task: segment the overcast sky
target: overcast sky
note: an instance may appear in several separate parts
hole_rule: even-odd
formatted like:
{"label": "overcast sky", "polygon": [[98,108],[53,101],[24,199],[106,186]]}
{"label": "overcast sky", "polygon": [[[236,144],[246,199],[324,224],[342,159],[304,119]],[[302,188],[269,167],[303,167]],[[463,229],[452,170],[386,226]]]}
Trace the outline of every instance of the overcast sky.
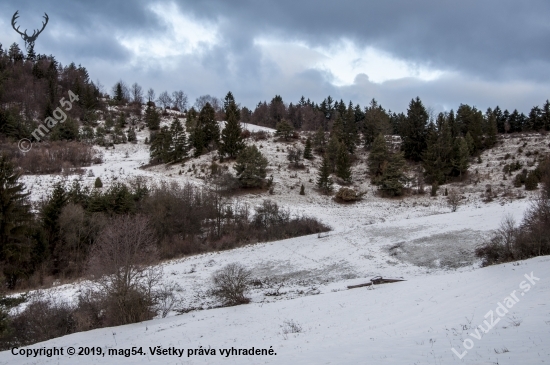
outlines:
{"label": "overcast sky", "polygon": [[93,81],[99,80],[108,91],[119,78],[130,84],[136,81],[146,89],[152,86],[156,92],[183,90],[192,102],[200,95],[207,94],[222,97],[231,89],[239,103],[251,107],[278,94],[287,102],[297,102],[301,95],[320,103],[327,95],[366,106],[374,97],[388,110],[405,111],[411,98],[418,96],[435,111],[456,109],[461,102],[484,109],[496,106],[528,112],[532,106],[541,104],[550,97],[550,0],[465,0],[457,1],[437,0],[335,1],[302,0],[122,1],[1,0],[0,5],[0,41],[5,48],[17,41],[23,49],[24,43],[11,27],[11,15],[19,9],[21,30],[40,28],[43,12],[49,13],[49,23],[36,42],[36,53],[53,54],[63,65],[74,62],[87,68]]}

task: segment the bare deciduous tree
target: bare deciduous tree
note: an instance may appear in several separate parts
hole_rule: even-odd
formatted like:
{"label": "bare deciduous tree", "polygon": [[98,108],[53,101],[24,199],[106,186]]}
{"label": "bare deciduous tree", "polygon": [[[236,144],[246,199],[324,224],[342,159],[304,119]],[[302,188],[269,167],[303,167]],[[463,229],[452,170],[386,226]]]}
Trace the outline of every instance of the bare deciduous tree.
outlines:
{"label": "bare deciduous tree", "polygon": [[158,100],[159,102],[163,107],[165,109],[172,104],[172,99],[168,93],[167,91],[163,91],[159,96]]}
{"label": "bare deciduous tree", "polygon": [[149,227],[147,218],[140,216],[121,216],[113,219],[100,234],[96,243],[91,249],[88,268],[89,273],[93,275],[100,292],[105,295],[107,304],[107,315],[112,318],[108,321],[112,324],[125,324],[150,319],[154,314],[154,289],[161,279],[163,269],[151,265],[157,262],[158,256],[154,233]]}
{"label": "bare deciduous tree", "polygon": [[135,84],[132,84],[131,89],[132,101],[135,103],[139,103],[140,105],[143,101],[143,90],[141,86],[137,83],[133,83]]}
{"label": "bare deciduous tree", "polygon": [[173,105],[181,111],[185,110],[187,106],[188,98],[186,94],[181,90],[177,91],[174,91],[172,94]]}
{"label": "bare deciduous tree", "polygon": [[148,102],[154,102],[156,96],[155,92],[153,88],[149,88],[147,92],[147,96]]}
{"label": "bare deciduous tree", "polygon": [[203,95],[198,97],[195,102],[195,109],[198,111],[202,110],[202,109],[208,102],[214,108],[215,112],[219,112],[220,111],[223,104],[221,100],[220,99],[207,94],[208,95]]}

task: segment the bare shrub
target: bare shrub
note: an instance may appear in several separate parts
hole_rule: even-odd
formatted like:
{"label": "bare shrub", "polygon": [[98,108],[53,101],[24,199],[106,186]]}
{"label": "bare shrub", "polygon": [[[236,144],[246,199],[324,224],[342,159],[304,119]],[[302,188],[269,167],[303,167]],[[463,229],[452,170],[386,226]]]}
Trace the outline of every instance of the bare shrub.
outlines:
{"label": "bare shrub", "polygon": [[249,303],[250,299],[245,296],[251,276],[251,272],[242,265],[238,263],[231,263],[221,269],[216,271],[212,276],[212,285],[210,290],[210,294],[222,301],[224,305],[229,306]]}
{"label": "bare shrub", "polygon": [[513,245],[518,232],[515,220],[512,215],[506,215],[502,221],[498,229],[495,231],[490,239],[476,249],[476,255],[482,259],[482,265],[485,266],[501,262],[504,262],[512,260],[514,256],[513,251]]}
{"label": "bare shrub", "polygon": [[293,320],[285,320],[281,326],[282,330],[283,338],[286,340],[288,338],[288,334],[297,333],[301,333],[303,330],[301,325],[297,322]]}
{"label": "bare shrub", "polygon": [[164,318],[173,310],[176,310],[180,306],[182,302],[182,297],[177,293],[182,291],[182,288],[176,283],[169,284],[162,284],[155,292],[156,311]]}
{"label": "bare shrub", "polygon": [[100,234],[96,243],[91,249],[88,268],[89,273],[93,275],[98,290],[105,294],[106,314],[106,324],[111,325],[119,325],[137,322],[153,318],[155,314],[153,293],[155,285],[159,283],[162,273],[162,268],[150,266],[157,262],[158,254],[153,230],[149,228],[147,219],[142,216],[120,216],[115,218]]}
{"label": "bare shrub", "polygon": [[17,165],[21,167],[24,173],[33,174],[42,174],[61,173],[64,166],[68,168],[77,168],[86,166],[90,166],[95,159],[101,160],[101,156],[97,155],[92,146],[83,143],[62,141],[55,141],[53,142],[34,143],[32,149],[25,153],[20,152],[15,144],[11,145],[5,144],[1,146],[2,150],[7,152]]}
{"label": "bare shrub", "polygon": [[270,137],[270,133],[267,132],[263,130],[259,130],[259,131],[250,132],[250,136],[254,141],[265,140]]}
{"label": "bare shrub", "polygon": [[345,202],[352,202],[357,201],[362,199],[363,194],[357,192],[353,189],[345,187],[341,187],[338,191],[335,197],[336,201]]}
{"label": "bare shrub", "polygon": [[292,147],[288,150],[287,159],[291,164],[292,167],[297,168],[304,168],[304,165],[300,163],[303,157],[303,150],[300,148],[296,148]]}
{"label": "bare shrub", "polygon": [[460,203],[461,197],[459,193],[454,189],[450,189],[448,192],[447,198],[447,202],[452,212],[456,212]]}
{"label": "bare shrub", "polygon": [[36,292],[29,297],[29,302],[26,307],[21,311],[10,317],[10,329],[9,333],[0,339],[0,348],[4,350],[14,347],[24,346],[73,333],[75,330],[75,325],[72,315],[73,308],[66,302],[54,297],[53,295],[46,295],[41,292]]}
{"label": "bare shrub", "polygon": [[89,287],[83,287],[78,297],[78,303],[73,313],[73,317],[76,329],[77,332],[90,330],[98,328],[104,327],[105,317],[105,295],[102,293]]}
{"label": "bare shrub", "polygon": [[239,180],[229,172],[222,172],[212,177],[212,183],[217,191],[223,194],[229,194],[239,190],[240,186]]}

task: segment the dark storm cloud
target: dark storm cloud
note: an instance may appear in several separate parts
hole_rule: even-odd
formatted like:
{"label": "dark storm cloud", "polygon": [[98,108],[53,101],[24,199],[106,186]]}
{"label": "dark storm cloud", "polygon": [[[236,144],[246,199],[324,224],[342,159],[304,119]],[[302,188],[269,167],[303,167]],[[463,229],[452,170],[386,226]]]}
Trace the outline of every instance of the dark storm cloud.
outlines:
{"label": "dark storm cloud", "polygon": [[550,75],[548,68],[550,57],[550,48],[546,46],[550,33],[549,19],[550,13],[550,2],[543,0],[524,1],[500,0],[481,1],[477,0],[448,1],[434,0],[399,1],[341,1],[321,2],[314,0],[299,1],[291,0],[269,1],[237,0],[229,2],[221,0],[202,2],[179,0],[182,11],[192,12],[204,18],[227,17],[233,27],[245,28],[251,36],[261,33],[272,33],[281,35],[286,38],[307,39],[313,46],[325,45],[342,37],[348,37],[363,45],[375,45],[399,57],[423,63],[427,62],[438,68],[457,70],[484,77],[499,78],[527,77],[548,79]]}
{"label": "dark storm cloud", "polygon": [[[37,52],[55,55],[63,64],[73,61],[87,67],[93,80],[100,78],[108,90],[120,78],[160,90],[184,89],[192,100],[201,94],[223,95],[230,89],[242,104],[250,106],[279,94],[288,102],[297,101],[302,94],[318,102],[328,95],[365,104],[374,96],[388,109],[403,111],[412,97],[419,96],[435,109],[456,108],[460,102],[474,104],[482,108],[499,104],[509,108],[517,107],[524,111],[533,105],[541,103],[550,96],[550,48],[546,46],[550,35],[550,2],[546,0],[516,1],[506,0],[473,0],[453,1],[433,0],[343,1],[321,2],[317,0],[290,1],[242,0],[174,1],[182,13],[198,20],[218,25],[219,42],[200,52],[175,56],[167,61],[179,66],[166,66],[165,60],[132,63],[133,52],[120,44],[120,37],[149,37],[154,42],[172,32],[169,25],[149,8],[154,3],[169,5],[168,1],[64,1],[58,0],[0,2],[4,28],[0,33],[5,48],[14,41],[24,44],[11,28],[9,22],[16,9],[20,11],[19,25],[30,30],[40,26],[43,12],[50,14],[50,23],[36,44]],[[434,81],[423,81],[411,78],[374,84],[361,74],[352,85],[337,87],[330,83],[331,71],[298,70],[293,74],[284,73],[253,41],[262,37],[290,41],[299,41],[311,47],[327,47],[345,38],[351,40],[359,47],[373,46],[399,59],[453,73]]]}

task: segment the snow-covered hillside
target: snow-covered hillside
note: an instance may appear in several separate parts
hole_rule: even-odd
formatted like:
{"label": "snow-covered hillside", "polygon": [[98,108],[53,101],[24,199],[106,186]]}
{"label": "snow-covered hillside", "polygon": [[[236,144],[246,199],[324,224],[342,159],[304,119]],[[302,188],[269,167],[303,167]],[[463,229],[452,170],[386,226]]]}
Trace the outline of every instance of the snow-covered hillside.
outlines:
{"label": "snow-covered hillside", "polygon": [[[197,312],[114,328],[105,328],[55,339],[28,347],[34,349],[58,347],[64,349],[64,355],[29,358],[9,352],[0,353],[0,363],[5,364],[298,364],[540,364],[550,361],[550,349],[547,342],[550,335],[550,312],[547,304],[550,293],[550,258],[542,257],[517,263],[443,275],[415,277],[407,281],[377,286],[373,289],[362,288],[328,293],[273,303],[259,303]],[[220,349],[252,349],[273,349],[274,355],[221,355]],[[70,348],[93,347],[104,355],[66,355]],[[184,351],[180,355],[154,355],[149,352],[157,346]],[[144,352],[130,357],[109,355],[108,351],[134,348]],[[210,355],[198,355],[208,348]]]}
{"label": "snow-covered hillside", "polygon": [[[164,284],[178,284],[181,316],[172,311],[167,317],[142,323],[75,334],[28,347],[33,349],[59,347],[98,347],[106,355],[31,357],[0,352],[0,364],[116,364],[120,363],[197,364],[476,364],[536,364],[550,361],[550,351],[545,342],[550,333],[550,266],[548,257],[481,269],[472,251],[509,215],[520,221],[534,193],[513,187],[511,178],[502,180],[502,167],[512,161],[506,154],[514,154],[529,169],[534,168],[534,156],[549,151],[548,136],[534,135],[502,138],[500,146],[482,153],[481,160],[471,162],[469,180],[447,186],[459,190],[462,197],[458,212],[451,212],[444,196],[415,195],[400,199],[385,199],[376,195],[366,173],[366,152],[360,151],[353,169],[354,189],[366,193],[363,201],[342,205],[314,190],[319,160],[305,161],[305,169],[289,169],[286,148],[292,146],[302,147],[306,137],[287,143],[278,142],[273,137],[252,141],[269,160],[268,175],[272,175],[275,184],[272,192],[245,192],[234,197],[253,207],[265,199],[271,199],[294,214],[304,214],[315,217],[333,229],[327,233],[247,246],[232,250],[198,255],[162,263]],[[140,131],[137,144],[124,144],[108,149],[96,147],[103,156],[103,163],[85,168],[85,174],[64,176],[58,175],[23,176],[34,202],[43,198],[58,180],[70,184],[74,179],[91,188],[96,177],[100,177],[105,188],[116,182],[127,182],[140,176],[150,184],[164,182],[206,184],[210,165],[216,160],[214,151],[182,164],[149,166],[149,146],[143,143],[148,132]],[[250,291],[251,304],[222,309],[207,293],[212,274],[227,264],[239,262],[251,270],[255,284]],[[519,301],[485,334],[478,326],[487,329],[486,315],[515,290]],[[83,281],[54,287],[44,291],[64,300],[73,301],[87,283]],[[402,282],[348,290],[349,285],[361,284],[378,275],[406,279]],[[251,349],[272,349],[277,355],[220,355],[220,349]],[[108,355],[108,349],[129,349],[142,347],[143,354],[128,357]],[[155,347],[184,349],[182,357],[149,353]],[[539,279],[529,292],[523,292],[519,285],[531,271]],[[216,349],[216,355],[187,355],[190,350]],[[217,164],[231,172],[234,162],[217,160]],[[529,140],[529,154],[514,153]],[[267,128],[247,125],[248,130],[273,132]],[[491,185],[494,200],[486,199],[487,185]],[[302,183],[307,194],[297,194]]]}

